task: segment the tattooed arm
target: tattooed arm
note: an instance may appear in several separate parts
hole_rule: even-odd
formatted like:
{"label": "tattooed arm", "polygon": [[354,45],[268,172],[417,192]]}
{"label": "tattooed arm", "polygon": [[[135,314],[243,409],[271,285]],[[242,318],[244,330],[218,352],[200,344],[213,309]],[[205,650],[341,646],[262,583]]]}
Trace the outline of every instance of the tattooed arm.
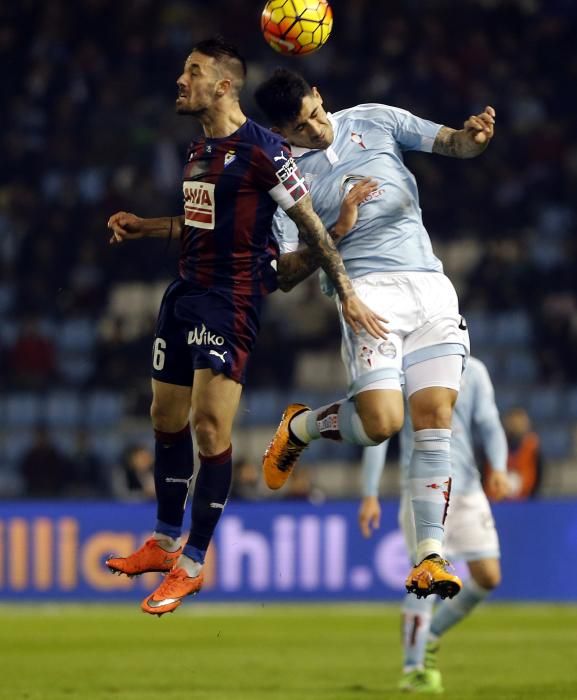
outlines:
{"label": "tattooed arm", "polygon": [[487,147],[494,134],[495,110],[488,105],[482,113],[470,117],[464,123],[463,129],[457,130],[444,126],[438,132],[433,145],[433,153],[458,158],[471,158],[481,154]]}
{"label": "tattooed arm", "polygon": [[342,313],[345,320],[356,333],[364,329],[372,336],[376,338],[386,338],[389,330],[382,324],[387,320],[374,312],[361,301],[356,294],[335,245],[318,216],[313,210],[310,195],[307,195],[285,213],[297,224],[301,238],[309,246],[310,263],[306,263],[306,269],[302,270],[303,278],[314,271],[307,266],[314,261],[315,265],[323,268],[331,281],[340,298]]}
{"label": "tattooed arm", "polygon": [[284,292],[288,292],[318,269],[319,265],[318,259],[310,248],[304,248],[293,252],[282,254],[279,259],[278,266],[278,278],[279,288]]}
{"label": "tattooed arm", "polygon": [[[278,268],[278,274],[279,286],[282,291],[289,291],[297,284],[312,274],[320,265],[320,260],[313,250],[308,247],[297,251],[281,255]],[[378,183],[371,178],[364,178],[355,184],[343,199],[338,219],[335,225],[329,232],[330,237],[336,242],[350,232],[357,222],[359,206],[371,192],[377,188]]]}
{"label": "tattooed arm", "polygon": [[[323,268],[334,286],[342,301],[354,293],[343,263],[334,243],[317,214],[313,210],[310,195],[304,197],[295,205],[286,211],[287,215],[294,221],[298,228],[301,239],[307,244],[310,255],[307,268],[314,263]],[[305,276],[311,273],[316,268],[312,267]]]}

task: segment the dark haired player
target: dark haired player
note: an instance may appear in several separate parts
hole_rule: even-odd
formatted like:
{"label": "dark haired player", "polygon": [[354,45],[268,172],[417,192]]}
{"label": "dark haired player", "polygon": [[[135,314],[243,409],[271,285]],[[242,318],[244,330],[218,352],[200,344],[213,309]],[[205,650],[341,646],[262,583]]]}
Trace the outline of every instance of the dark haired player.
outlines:
{"label": "dark haired player", "polygon": [[[354,336],[342,323],[343,355],[350,380],[347,398],[314,410],[300,404],[290,404],[264,458],[265,479],[271,488],[281,487],[305,446],[314,439],[340,439],[365,446],[378,444],[399,430],[403,423],[403,402],[400,379],[404,373],[414,431],[409,480],[417,534],[417,564],[407,577],[407,589],[423,596],[433,593],[451,597],[460,591],[461,583],[442,557],[443,526],[451,485],[450,439],[452,414],[469,345],[467,327],[459,313],[457,295],[432,249],[429,236],[423,224],[416,181],[402,160],[404,150],[421,150],[465,159],[481,154],[493,136],[495,111],[490,107],[466,120],[459,131],[417,117],[404,110],[381,104],[358,105],[331,115],[324,110],[322,96],[297,73],[280,69],[256,90],[257,102],[277,132],[290,142],[299,166],[310,186],[314,207],[327,227],[339,226],[342,205],[355,186],[372,183],[371,190],[360,203],[350,225],[336,231],[341,257],[359,295],[373,310],[388,316],[390,334],[385,342],[363,333]],[[290,220],[277,213],[278,238],[284,250],[296,249],[299,236]],[[292,265],[295,280],[309,273],[316,263],[307,252],[295,250]]]}
{"label": "dark haired player", "polygon": [[[191,143],[183,176],[184,216],[146,219],[124,212],[115,213],[107,224],[112,231],[111,244],[139,238],[179,236],[181,240],[180,275],[167,289],[160,308],[153,349],[153,398],[151,412],[156,441],[155,482],[158,505],[155,532],[142,548],[127,557],[110,557],[106,563],[112,571],[132,575],[152,571],[169,572],[158,588],[141,603],[144,612],[160,615],[178,607],[185,596],[199,592],[203,581],[202,567],[209,543],[225,505],[231,482],[231,429],[240,399],[247,361],[258,333],[264,295],[276,289],[279,248],[272,232],[272,217],[279,205],[296,224],[315,259],[330,276],[342,300],[345,316],[355,331],[363,328],[376,337],[385,336],[382,319],[363,304],[355,294],[333,243],[314,211],[305,184],[283,139],[245,117],[238,102],[245,76],[245,63],[235,48],[216,38],[195,45],[178,80],[177,112],[200,120],[205,136]],[[198,441],[200,465],[192,501],[192,522],[189,536],[183,548],[180,543],[183,515],[193,472],[193,453],[189,415]]]}

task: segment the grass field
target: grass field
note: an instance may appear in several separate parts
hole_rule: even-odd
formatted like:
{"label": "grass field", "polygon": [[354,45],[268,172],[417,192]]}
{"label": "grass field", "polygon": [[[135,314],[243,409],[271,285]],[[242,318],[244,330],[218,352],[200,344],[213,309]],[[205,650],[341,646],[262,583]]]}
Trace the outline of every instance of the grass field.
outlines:
{"label": "grass field", "polygon": [[[408,697],[396,691],[400,662],[398,609],[379,605],[281,606],[204,606],[191,602],[175,614],[159,619],[145,616],[135,607],[70,606],[0,607],[0,698],[8,700],[111,700],[366,700]],[[447,699],[493,698],[500,700],[577,700],[577,606],[487,606],[446,636],[440,654]]]}

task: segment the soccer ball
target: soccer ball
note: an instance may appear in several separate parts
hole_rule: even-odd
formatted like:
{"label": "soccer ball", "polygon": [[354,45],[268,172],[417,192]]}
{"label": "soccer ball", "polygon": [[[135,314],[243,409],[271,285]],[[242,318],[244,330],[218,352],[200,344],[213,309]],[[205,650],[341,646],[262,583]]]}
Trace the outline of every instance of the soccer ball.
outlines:
{"label": "soccer ball", "polygon": [[333,19],[332,10],[327,0],[269,0],[264,7],[261,18],[261,28],[265,39],[273,49],[282,54],[299,55],[307,54],[317,50],[327,41],[332,29]]}

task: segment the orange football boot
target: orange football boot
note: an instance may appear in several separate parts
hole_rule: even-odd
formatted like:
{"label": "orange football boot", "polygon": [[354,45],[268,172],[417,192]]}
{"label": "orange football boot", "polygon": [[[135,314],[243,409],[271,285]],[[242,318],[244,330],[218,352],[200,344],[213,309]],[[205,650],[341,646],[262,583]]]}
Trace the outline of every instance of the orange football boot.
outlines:
{"label": "orange football boot", "polygon": [[300,455],[308,444],[296,443],[291,437],[289,425],[293,417],[310,409],[305,404],[293,403],[286,408],[283,414],[279,425],[263,457],[263,471],[266,484],[271,490],[277,490],[284,485],[291,473]]}
{"label": "orange football boot", "polygon": [[124,574],[128,576],[135,576],[143,573],[152,572],[169,572],[175,564],[182,551],[181,547],[177,550],[173,552],[166,551],[159,544],[157,540],[153,538],[149,538],[142,547],[127,557],[110,557],[106,560],[106,564],[113,573]]}
{"label": "orange football boot", "polygon": [[462,587],[462,583],[459,577],[448,570],[453,566],[446,560],[435,554],[433,557],[424,559],[417,565],[413,567],[408,576],[405,583],[407,592],[416,594],[417,598],[426,597],[431,594],[435,594],[442,598],[452,598],[459,593]]}
{"label": "orange football boot", "polygon": [[160,616],[168,612],[173,612],[181,603],[183,598],[190,595],[195,595],[201,590],[203,583],[203,575],[202,571],[197,577],[189,577],[184,568],[178,567],[174,567],[164,578],[164,579],[153,593],[143,600],[141,604],[142,611],[153,615]]}

